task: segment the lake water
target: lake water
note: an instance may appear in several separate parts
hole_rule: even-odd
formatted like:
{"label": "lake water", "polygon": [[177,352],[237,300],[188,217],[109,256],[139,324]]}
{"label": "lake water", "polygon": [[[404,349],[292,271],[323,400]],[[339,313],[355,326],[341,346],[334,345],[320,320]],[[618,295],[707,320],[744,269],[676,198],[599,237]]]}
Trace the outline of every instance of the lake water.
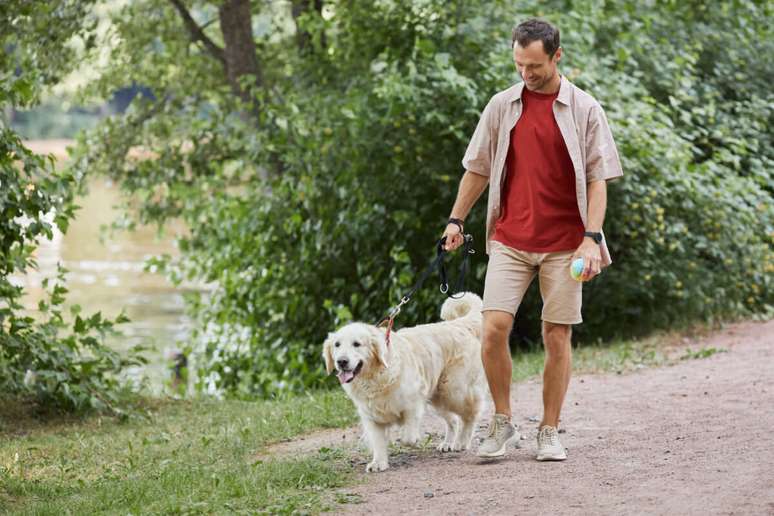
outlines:
{"label": "lake water", "polygon": [[[132,322],[118,326],[124,335],[109,338],[108,344],[116,350],[125,350],[137,344],[142,344],[153,349],[145,354],[149,360],[148,366],[131,372],[134,377],[146,377],[153,392],[159,392],[170,373],[170,364],[164,357],[165,349],[175,347],[176,340],[186,340],[191,324],[185,315],[181,288],[176,288],[160,275],[144,271],[144,263],[150,257],[166,253],[174,256],[178,254],[171,235],[161,239],[157,237],[155,228],[144,227],[132,232],[123,232],[101,238],[101,227],[110,224],[116,217],[120,200],[118,187],[103,178],[90,181],[88,194],[76,202],[81,207],[65,235],[57,231],[51,240],[43,241],[36,252],[39,270],[30,272],[23,278],[18,278],[26,287],[25,306],[32,311],[36,309],[38,300],[42,298],[42,279],[56,277],[56,263],[60,263],[69,271],[66,277],[68,292],[66,305],[79,304],[82,308],[81,316],[86,316],[98,311],[108,318],[116,317],[123,309]],[[65,143],[45,142],[26,142],[31,149],[62,155]],[[170,232],[181,231],[182,227],[173,227]]]}

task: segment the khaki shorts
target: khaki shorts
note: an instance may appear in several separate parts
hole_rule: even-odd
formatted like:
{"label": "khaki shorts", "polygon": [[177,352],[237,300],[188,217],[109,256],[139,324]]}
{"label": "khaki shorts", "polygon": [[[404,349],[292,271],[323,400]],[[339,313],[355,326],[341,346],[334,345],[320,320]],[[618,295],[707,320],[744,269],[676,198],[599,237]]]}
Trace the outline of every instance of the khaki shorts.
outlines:
{"label": "khaki shorts", "polygon": [[535,275],[539,274],[539,283],[543,304],[541,319],[546,322],[558,324],[578,324],[582,322],[581,312],[582,300],[582,283],[575,280],[570,276],[570,266],[574,251],[539,253],[521,251],[491,240],[489,259],[486,276],[482,311],[493,310],[504,311],[515,315],[524,296]]}

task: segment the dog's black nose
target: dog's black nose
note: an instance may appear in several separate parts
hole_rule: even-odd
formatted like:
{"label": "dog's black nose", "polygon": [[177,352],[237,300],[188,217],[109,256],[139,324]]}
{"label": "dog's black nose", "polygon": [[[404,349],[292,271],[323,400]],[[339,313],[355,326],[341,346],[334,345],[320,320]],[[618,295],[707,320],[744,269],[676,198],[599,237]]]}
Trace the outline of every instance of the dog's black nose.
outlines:
{"label": "dog's black nose", "polygon": [[348,365],[348,360],[346,359],[340,359],[336,361],[340,369],[346,369]]}

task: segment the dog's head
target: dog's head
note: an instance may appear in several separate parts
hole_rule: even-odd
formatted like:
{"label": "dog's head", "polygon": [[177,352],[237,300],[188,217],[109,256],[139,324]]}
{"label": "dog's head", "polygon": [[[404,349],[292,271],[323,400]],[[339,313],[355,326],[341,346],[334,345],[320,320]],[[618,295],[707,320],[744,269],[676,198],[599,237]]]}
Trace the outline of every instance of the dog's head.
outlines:
{"label": "dog's head", "polygon": [[364,372],[368,373],[380,367],[386,367],[388,363],[388,350],[384,336],[378,329],[373,326],[362,323],[351,323],[337,331],[329,334],[323,345],[323,355],[326,366],[326,372],[331,373],[335,368],[339,381],[343,384],[351,383],[358,375]]}

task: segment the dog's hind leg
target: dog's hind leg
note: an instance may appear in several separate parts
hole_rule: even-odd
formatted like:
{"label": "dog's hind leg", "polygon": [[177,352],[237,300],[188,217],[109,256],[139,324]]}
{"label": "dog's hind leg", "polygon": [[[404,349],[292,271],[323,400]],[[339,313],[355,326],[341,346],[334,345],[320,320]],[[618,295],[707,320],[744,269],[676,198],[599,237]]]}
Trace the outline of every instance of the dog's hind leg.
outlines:
{"label": "dog's hind leg", "polygon": [[454,443],[458,428],[458,418],[452,413],[446,410],[437,409],[437,412],[444,420],[446,424],[445,436],[443,441],[438,445],[437,449],[442,452],[453,451],[454,449]]}
{"label": "dog's hind leg", "polygon": [[366,472],[374,472],[383,471],[389,468],[388,459],[388,439],[387,432],[388,426],[377,423],[366,417],[361,417],[362,421],[367,438],[373,454],[373,459],[366,467]]}

